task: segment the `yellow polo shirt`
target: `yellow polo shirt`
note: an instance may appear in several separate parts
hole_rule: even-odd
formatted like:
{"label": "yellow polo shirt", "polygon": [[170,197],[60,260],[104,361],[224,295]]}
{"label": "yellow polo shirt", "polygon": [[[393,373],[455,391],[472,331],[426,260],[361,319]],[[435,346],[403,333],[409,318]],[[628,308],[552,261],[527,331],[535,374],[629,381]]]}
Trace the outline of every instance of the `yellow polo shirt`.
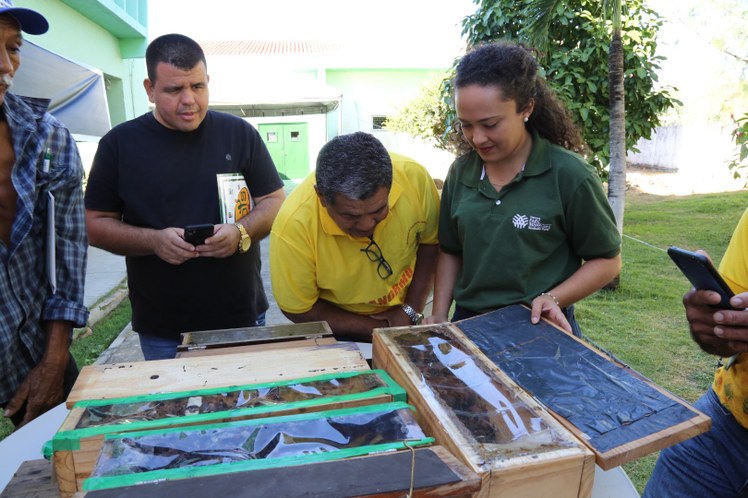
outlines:
{"label": "yellow polo shirt", "polygon": [[[740,425],[748,429],[748,353],[741,353],[727,370],[724,366],[717,369],[713,383],[713,388],[722,403],[733,415]],[[719,268],[720,273],[728,284],[736,294],[748,291],[748,210],[746,210],[736,228],[721,262]]]}
{"label": "yellow polo shirt", "polygon": [[306,313],[321,298],[343,309],[360,314],[372,314],[403,303],[413,276],[419,244],[438,244],[439,197],[433,180],[425,168],[411,159],[391,152],[393,166],[393,184],[389,194],[389,214],[375,228],[373,239],[380,246],[383,256],[393,269],[393,274],[383,280],[377,273],[377,263],[371,261],[362,250],[370,243],[368,238],[352,237],[341,230],[321,204],[314,189],[315,173],[310,174],[285,200],[274,222],[270,237],[270,274],[274,296],[281,310],[292,314]]}

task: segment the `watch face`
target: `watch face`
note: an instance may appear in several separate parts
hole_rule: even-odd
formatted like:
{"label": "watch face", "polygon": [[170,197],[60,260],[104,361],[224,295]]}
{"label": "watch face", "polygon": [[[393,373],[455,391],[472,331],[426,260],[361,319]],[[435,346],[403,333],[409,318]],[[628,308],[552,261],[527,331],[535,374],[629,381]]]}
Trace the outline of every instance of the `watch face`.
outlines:
{"label": "watch face", "polygon": [[251,240],[248,236],[243,236],[241,239],[240,243],[241,251],[244,252],[248,251],[251,245]]}

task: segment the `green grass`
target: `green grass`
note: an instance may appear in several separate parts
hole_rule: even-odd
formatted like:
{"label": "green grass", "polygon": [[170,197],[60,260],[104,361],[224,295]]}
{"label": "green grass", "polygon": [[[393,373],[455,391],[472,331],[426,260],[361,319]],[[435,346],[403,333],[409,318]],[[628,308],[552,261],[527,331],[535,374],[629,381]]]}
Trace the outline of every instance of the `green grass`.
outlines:
{"label": "green grass", "polygon": [[[71,346],[71,351],[79,368],[93,363],[98,357],[112,342],[130,321],[131,317],[131,309],[129,300],[125,299],[110,313],[96,324],[93,329],[78,335]],[[9,419],[0,415],[0,441],[12,432],[13,427]]]}
{"label": "green grass", "polygon": [[[702,352],[690,337],[681,298],[691,286],[665,253],[667,246],[674,245],[693,250],[705,249],[716,263],[720,261],[739,218],[748,205],[748,191],[695,195],[684,197],[666,197],[629,193],[625,212],[623,250],[623,267],[619,288],[615,291],[601,291],[576,305],[578,319],[585,334],[597,344],[613,353],[616,357],[664,388],[690,402],[695,401],[710,385],[717,358]],[[641,494],[654,465],[657,454],[624,465],[625,470]]]}
{"label": "green grass", "polygon": [[[620,360],[666,389],[690,402],[695,401],[709,386],[717,359],[702,352],[690,338],[681,299],[690,285],[667,256],[665,249],[671,245],[708,251],[716,263],[721,259],[733,230],[748,203],[748,191],[673,197],[662,197],[632,192],[627,195],[623,248],[623,268],[619,288],[614,291],[601,291],[576,305],[577,317],[585,334],[599,346],[611,352]],[[72,349],[79,366],[92,363],[130,320],[130,302],[126,301],[98,325],[93,335],[76,340]],[[624,465],[626,471],[641,494],[658,455],[654,454]],[[0,427],[0,439],[10,430],[9,423],[2,421],[5,425]]]}

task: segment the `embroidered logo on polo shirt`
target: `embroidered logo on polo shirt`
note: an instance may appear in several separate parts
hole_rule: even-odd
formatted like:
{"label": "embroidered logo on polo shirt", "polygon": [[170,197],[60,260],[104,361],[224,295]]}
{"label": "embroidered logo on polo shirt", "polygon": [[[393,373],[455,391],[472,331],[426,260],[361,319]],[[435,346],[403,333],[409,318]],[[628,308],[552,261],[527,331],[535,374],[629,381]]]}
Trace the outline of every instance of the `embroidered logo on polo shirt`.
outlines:
{"label": "embroidered logo on polo shirt", "polygon": [[534,216],[530,216],[519,214],[515,214],[512,219],[513,226],[518,229],[525,229],[537,231],[549,231],[551,228],[551,224],[547,224],[541,223],[541,218]]}
{"label": "embroidered logo on polo shirt", "polygon": [[521,229],[527,227],[528,223],[528,217],[524,215],[516,214],[512,217],[512,222],[515,227]]}

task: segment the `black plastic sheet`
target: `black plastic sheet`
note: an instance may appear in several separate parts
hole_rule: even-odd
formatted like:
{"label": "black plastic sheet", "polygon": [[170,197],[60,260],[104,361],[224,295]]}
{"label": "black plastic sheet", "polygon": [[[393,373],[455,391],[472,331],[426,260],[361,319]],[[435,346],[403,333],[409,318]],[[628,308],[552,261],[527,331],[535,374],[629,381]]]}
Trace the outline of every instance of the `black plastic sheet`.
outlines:
{"label": "black plastic sheet", "polygon": [[614,364],[563,332],[544,322],[534,325],[530,321],[530,311],[522,306],[512,306],[455,323],[477,347],[511,378],[552,410],[569,421],[588,437],[588,441],[594,448],[603,453],[613,448],[644,437],[691,419],[695,413],[646,383],[640,375],[633,371]]}

